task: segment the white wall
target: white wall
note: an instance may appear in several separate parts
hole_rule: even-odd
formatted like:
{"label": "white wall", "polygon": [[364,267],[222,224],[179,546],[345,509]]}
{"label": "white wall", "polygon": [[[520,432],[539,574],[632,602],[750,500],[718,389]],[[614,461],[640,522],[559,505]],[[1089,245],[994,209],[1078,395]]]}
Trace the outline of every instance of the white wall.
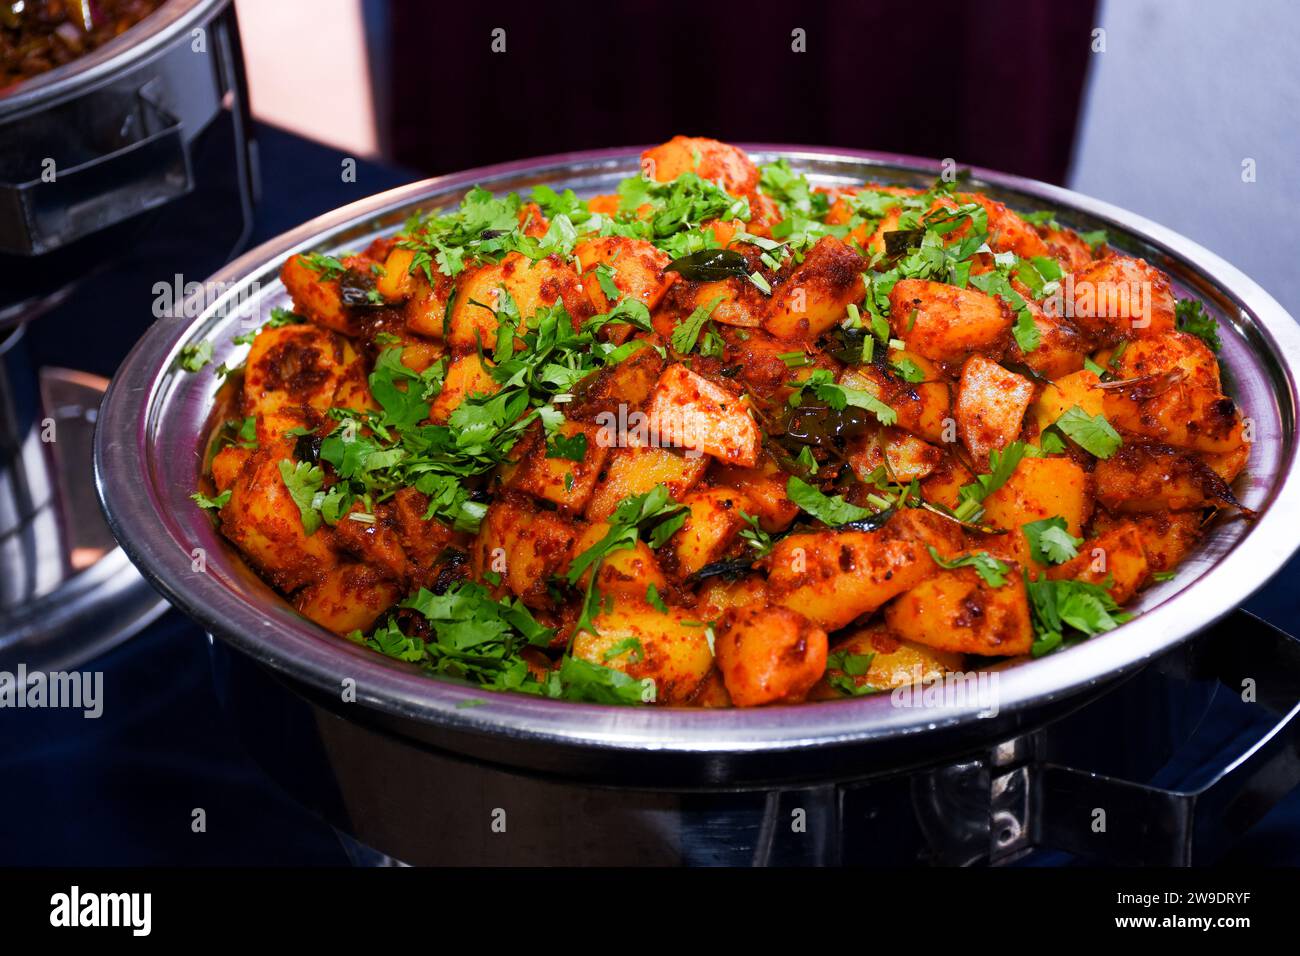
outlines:
{"label": "white wall", "polygon": [[357,156],[374,156],[378,151],[376,123],[363,18],[362,0],[235,0],[249,81],[253,116]]}
{"label": "white wall", "polygon": [[[1247,273],[1300,319],[1300,2],[1283,0],[1104,0],[1098,18],[1106,33],[1106,52],[1094,53],[1084,113],[1071,178],[1071,188],[1143,214],[1196,240]],[[1242,161],[1255,159],[1256,182],[1242,182]]]}

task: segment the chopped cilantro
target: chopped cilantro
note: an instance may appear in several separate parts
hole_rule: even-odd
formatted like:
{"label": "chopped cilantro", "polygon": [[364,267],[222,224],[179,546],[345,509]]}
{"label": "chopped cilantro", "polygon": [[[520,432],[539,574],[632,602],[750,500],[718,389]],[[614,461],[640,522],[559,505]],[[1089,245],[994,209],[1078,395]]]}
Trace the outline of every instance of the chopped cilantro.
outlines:
{"label": "chopped cilantro", "polygon": [[1024,571],[1024,578],[1029,599],[1036,636],[1031,652],[1036,658],[1062,645],[1111,630],[1131,619],[1131,615],[1121,611],[1105,586],[1082,581],[1065,579],[1055,580],[1044,578],[1034,581]]}
{"label": "chopped cilantro", "polygon": [[228,489],[215,497],[209,497],[201,492],[196,492],[190,496],[200,508],[208,510],[219,510],[225,506],[229,501],[232,495],[232,491]]}
{"label": "chopped cilantro", "polygon": [[1006,583],[1006,577],[1010,570],[1009,565],[992,556],[986,551],[973,552],[950,560],[943,558],[933,546],[929,546],[930,555],[939,566],[946,569],[969,567],[973,568],[984,582],[993,587],[1003,587]]}
{"label": "chopped cilantro", "polygon": [[851,522],[861,520],[875,514],[872,510],[848,503],[841,495],[827,496],[815,487],[794,476],[790,476],[787,481],[787,495],[790,500],[808,514],[829,526],[838,526]]}
{"label": "chopped cilantro", "polygon": [[1028,353],[1037,349],[1041,343],[1041,333],[1037,327],[1029,310],[1025,309],[1019,312],[1012,328],[1013,336],[1022,353]]}
{"label": "chopped cilantro", "polygon": [[1108,459],[1118,450],[1122,443],[1121,437],[1102,413],[1092,416],[1076,404],[1066,411],[1053,425],[1091,454],[1102,459]]}
{"label": "chopped cilantro", "polygon": [[1017,441],[1009,444],[1000,451],[995,449],[990,454],[990,473],[976,476],[974,483],[963,486],[959,489],[960,503],[953,514],[960,520],[968,522],[977,520],[982,513],[982,502],[1007,482],[1029,450],[1025,443]]}
{"label": "chopped cilantro", "polygon": [[1034,560],[1041,564],[1061,564],[1077,556],[1082,539],[1075,537],[1069,533],[1065,518],[1054,516],[1024,524],[1021,529],[1029,545],[1030,553]]}
{"label": "chopped cilantro", "polygon": [[1198,300],[1190,299],[1176,301],[1176,325],[1179,330],[1197,336],[1214,352],[1218,353],[1222,346],[1216,321],[1206,310],[1204,304]]}
{"label": "chopped cilantro", "polygon": [[197,343],[186,344],[180,351],[177,361],[178,367],[189,372],[197,372],[211,362],[213,353],[212,341],[204,340]]}
{"label": "chopped cilantro", "polygon": [[307,535],[311,535],[319,528],[322,519],[320,513],[313,505],[313,500],[323,484],[324,475],[320,466],[283,459],[277,465],[285,487],[299,510],[303,529]]}

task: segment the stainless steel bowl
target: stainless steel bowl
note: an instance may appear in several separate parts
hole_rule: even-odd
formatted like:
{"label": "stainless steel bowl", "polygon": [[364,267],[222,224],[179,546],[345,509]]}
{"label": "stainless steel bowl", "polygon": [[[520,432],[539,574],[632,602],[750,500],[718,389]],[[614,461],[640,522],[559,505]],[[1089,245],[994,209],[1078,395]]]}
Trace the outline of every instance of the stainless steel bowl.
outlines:
{"label": "stainless steel bowl", "polygon": [[[1152,262],[1171,276],[1180,295],[1199,295],[1222,321],[1227,385],[1254,425],[1256,439],[1248,473],[1235,490],[1259,520],[1220,523],[1172,581],[1149,590],[1135,606],[1142,616],[1117,630],[1064,652],[1005,668],[999,675],[996,716],[976,703],[940,708],[894,706],[889,694],[839,702],[742,710],[615,708],[493,693],[422,675],[416,669],[357,647],[304,620],[251,571],[189,498],[199,476],[205,422],[213,406],[217,364],[238,364],[245,350],[231,341],[248,323],[288,301],[276,271],[292,252],[352,249],[397,229],[413,210],[435,210],[455,202],[474,183],[502,192],[544,183],[574,188],[581,196],[611,191],[616,181],[637,171],[638,149],[617,149],[540,158],[440,177],[366,199],[318,218],[247,254],[212,279],[223,292],[195,318],[163,319],[140,341],[115,378],[102,409],[96,443],[96,479],[111,527],[125,551],[166,597],[219,638],[333,712],[422,744],[515,767],[592,776],[622,767],[677,780],[728,783],[789,778],[905,761],[977,738],[991,740],[1083,702],[1237,607],[1300,547],[1291,523],[1300,508],[1300,476],[1294,471],[1300,330],[1274,299],[1236,268],[1181,236],[1111,205],[1048,185],[976,168],[970,185],[1019,209],[1054,209],[1062,222],[1083,230],[1106,228],[1114,246]],[[745,147],[759,163],[783,156],[820,185],[878,180],[920,185],[934,179],[938,163],[904,156],[805,147],[754,145]],[[211,341],[214,363],[195,375],[176,371],[175,361],[183,345]],[[355,703],[341,701],[347,680],[355,681]]]}

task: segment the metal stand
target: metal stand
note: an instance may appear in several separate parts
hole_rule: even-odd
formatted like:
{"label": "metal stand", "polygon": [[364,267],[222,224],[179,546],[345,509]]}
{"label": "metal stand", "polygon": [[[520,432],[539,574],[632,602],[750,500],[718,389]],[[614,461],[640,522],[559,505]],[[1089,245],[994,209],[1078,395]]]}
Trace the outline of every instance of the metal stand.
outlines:
{"label": "metal stand", "polygon": [[[0,670],[12,671],[21,662],[30,671],[71,669],[104,652],[149,623],[168,607],[117,548],[95,498],[91,452],[94,427],[107,380],[63,368],[35,368],[23,347],[24,328],[33,321],[65,321],[68,316],[52,315],[83,286],[122,264],[123,253],[170,228],[165,212],[194,190],[208,185],[208,169],[197,162],[200,137],[229,120],[235,152],[218,170],[232,179],[240,216],[237,236],[226,258],[234,257],[251,238],[258,191],[256,153],[235,10],[229,3],[208,3],[211,58],[191,52],[189,31],[157,63],[66,103],[8,118],[4,130],[16,147],[0,166],[0,191],[24,196],[22,221],[0,221],[0,271],[5,275],[0,290]],[[42,156],[65,152],[84,140],[101,149],[94,157],[80,156],[54,184],[32,179]]]}
{"label": "metal stand", "polygon": [[34,370],[24,355],[22,326],[9,330],[0,346],[0,669],[11,671],[21,662],[31,671],[70,670],[111,647],[158,616],[167,607],[116,546],[97,507],[90,475],[91,440],[98,407],[107,382],[92,375],[61,369]]}

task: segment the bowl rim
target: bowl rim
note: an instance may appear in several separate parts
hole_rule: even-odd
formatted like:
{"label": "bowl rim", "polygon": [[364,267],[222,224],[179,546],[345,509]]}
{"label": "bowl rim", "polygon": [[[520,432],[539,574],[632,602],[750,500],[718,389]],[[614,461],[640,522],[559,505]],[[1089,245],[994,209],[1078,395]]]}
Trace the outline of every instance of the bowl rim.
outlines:
{"label": "bowl rim", "polygon": [[[296,614],[282,599],[277,606],[257,607],[206,574],[192,574],[187,542],[172,533],[182,519],[159,513],[149,495],[152,414],[180,348],[228,298],[237,284],[291,254],[338,240],[340,234],[422,200],[433,206],[476,183],[488,185],[525,174],[543,175],[580,166],[585,173],[613,170],[637,159],[644,147],[615,147],[508,162],[427,179],[374,195],[323,214],[247,252],[210,278],[231,287],[196,318],[160,318],[128,355],[104,398],[95,439],[95,482],[112,531],[130,558],[169,600],[220,639],[282,676],[337,699],[344,679],[352,679],[355,703],[370,711],[452,732],[619,751],[731,754],[791,751],[929,734],[1046,705],[1098,688],[1161,655],[1234,609],[1278,571],[1300,546],[1283,522],[1300,509],[1295,426],[1300,359],[1300,328],[1282,306],[1251,279],[1221,258],[1177,233],[1106,202],[1033,180],[972,166],[971,179],[1109,224],[1194,269],[1240,311],[1228,320],[1239,333],[1247,327],[1277,365],[1279,422],[1286,445],[1272,493],[1255,526],[1190,584],[1121,629],[1043,658],[999,671],[996,712],[975,700],[939,708],[894,706],[886,694],[841,701],[747,709],[624,707],[553,701],[520,694],[498,693],[431,677],[329,634]],[[935,174],[943,167],[937,160],[873,151],[775,144],[737,144],[752,154],[855,164],[866,180],[872,167]]]}

